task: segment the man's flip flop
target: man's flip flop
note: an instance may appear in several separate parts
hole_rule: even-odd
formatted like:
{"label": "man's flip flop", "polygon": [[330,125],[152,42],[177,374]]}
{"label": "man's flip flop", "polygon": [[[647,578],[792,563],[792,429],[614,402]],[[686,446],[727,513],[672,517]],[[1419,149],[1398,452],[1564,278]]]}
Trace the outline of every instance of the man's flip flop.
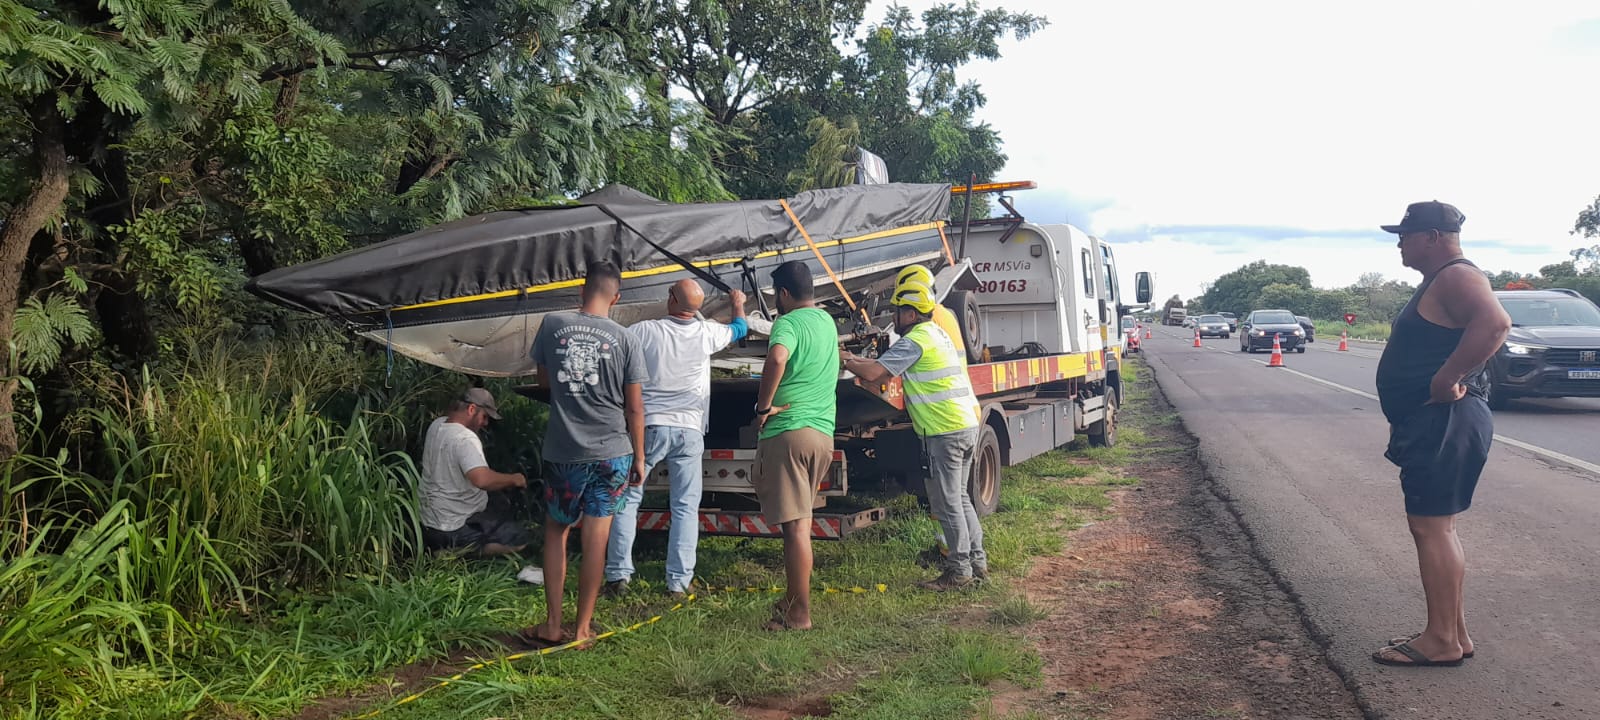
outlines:
{"label": "man's flip flop", "polygon": [[770,632],[797,631],[809,631],[811,628],[803,628],[790,625],[786,618],[779,617],[768,621],[763,626],[763,630]]}
{"label": "man's flip flop", "polygon": [[[1419,632],[1408,636],[1394,638],[1388,641],[1388,645],[1392,646],[1410,642],[1415,640],[1420,637],[1423,633]],[[1475,656],[1475,651],[1471,651],[1463,653],[1463,659],[1469,659]]]}
{"label": "man's flip flop", "polygon": [[552,640],[539,636],[536,628],[528,628],[518,632],[518,637],[524,646],[530,649],[540,650],[564,645],[570,642],[564,634],[560,640]]}
{"label": "man's flip flop", "polygon": [[[1414,648],[1407,641],[1398,644],[1387,646],[1372,654],[1372,659],[1379,664],[1400,667],[1455,667],[1463,664],[1464,658],[1436,661],[1428,658]],[[1410,661],[1399,661],[1388,658],[1384,653],[1391,650],[1407,657]]]}

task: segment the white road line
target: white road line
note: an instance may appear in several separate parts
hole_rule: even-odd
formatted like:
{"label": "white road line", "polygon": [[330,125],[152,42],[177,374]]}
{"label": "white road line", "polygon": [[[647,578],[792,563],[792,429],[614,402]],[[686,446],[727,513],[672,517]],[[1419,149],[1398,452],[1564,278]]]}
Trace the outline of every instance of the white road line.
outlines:
{"label": "white road line", "polygon": [[[1375,401],[1379,400],[1378,396],[1330,381],[1319,378],[1287,367],[1280,367],[1279,369],[1321,384],[1369,399]],[[1266,362],[1256,360],[1254,361],[1266,365]]]}
{"label": "white road line", "polygon": [[1592,463],[1508,437],[1496,434],[1493,439],[1509,445],[1565,463],[1569,464],[1600,476],[1600,465]]}
{"label": "white road line", "polygon": [[[1583,460],[1558,452],[1499,434],[1494,434],[1494,440],[1577,468],[1600,476],[1600,465]],[[1378,396],[1347,386],[1320,378],[1286,367],[1279,367],[1278,369],[1303,378],[1374,401],[1379,401]],[[1252,358],[1242,358],[1266,366],[1271,362]],[[1207,346],[1202,349],[1218,352],[1226,352]]]}

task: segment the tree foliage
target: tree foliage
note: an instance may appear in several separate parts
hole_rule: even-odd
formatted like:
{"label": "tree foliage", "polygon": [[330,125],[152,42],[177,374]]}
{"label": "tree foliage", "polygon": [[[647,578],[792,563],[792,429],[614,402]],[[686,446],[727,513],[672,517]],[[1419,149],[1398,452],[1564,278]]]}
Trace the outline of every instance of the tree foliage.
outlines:
{"label": "tree foliage", "polygon": [[1537,274],[1518,273],[1506,271],[1490,274],[1490,281],[1495,289],[1536,289],[1559,288],[1575,290],[1597,303],[1600,303],[1600,266],[1584,266],[1577,259],[1542,266]]}
{"label": "tree foliage", "polygon": [[[1043,17],[981,7],[975,2],[940,4],[916,16],[904,7],[891,6],[881,22],[864,26],[864,0],[829,0],[800,7],[768,0],[734,3],[691,0],[667,3],[655,20],[655,47],[638,49],[638,64],[664,74],[667,84],[682,88],[729,138],[715,160],[733,193],[747,197],[783,196],[824,181],[838,183],[848,173],[838,168],[819,174],[826,164],[848,162],[833,147],[852,126],[858,129],[854,142],[883,157],[895,182],[942,182],[991,179],[1006,163],[997,132],[974,118],[986,100],[977,84],[959,82],[955,71],[974,60],[1000,58],[1000,41],[1009,36],[1022,40],[1047,24]],[[841,53],[837,47],[853,40],[854,52]]]}
{"label": "tree foliage", "polygon": [[[956,71],[969,61],[999,57],[1001,39],[1026,37],[1044,25],[1043,18],[965,3],[939,5],[917,16],[899,7],[867,26],[864,0],[824,0],[801,8],[774,0],[653,0],[393,0],[229,2],[218,0],[35,0],[0,4],[0,335],[22,339],[24,370],[34,374],[84,363],[122,371],[131,382],[141,364],[164,361],[180,331],[233,332],[281,326],[275,315],[237,292],[246,278],[469,214],[562,199],[617,181],[675,203],[779,195],[850,182],[856,146],[883,154],[895,180],[945,182],[975,173],[986,180],[1005,163],[998,135],[974,119],[984,99],[977,85],[957,81]],[[0,386],[0,457],[16,445],[9,432],[11,384]],[[64,376],[41,391],[64,393],[51,408],[78,397]],[[64,324],[74,307],[95,332]],[[61,283],[69,276],[82,280],[82,290],[66,294]]]}
{"label": "tree foliage", "polygon": [[1364,320],[1387,322],[1393,319],[1409,300],[1414,288],[1405,282],[1385,279],[1380,273],[1372,272],[1361,275],[1356,283],[1344,288],[1326,289],[1312,287],[1308,270],[1301,267],[1269,264],[1265,261],[1256,261],[1224,275],[1207,285],[1201,304],[1207,312],[1229,311],[1241,316],[1258,309],[1285,309],[1299,315],[1320,319],[1337,319],[1350,312]]}
{"label": "tree foliage", "polygon": [[[1303,268],[1256,261],[1224,275],[1206,286],[1206,291],[1198,305],[1207,312],[1230,311],[1241,314],[1257,309],[1279,308],[1323,320],[1337,319],[1348,313],[1355,313],[1360,320],[1386,323],[1396,318],[1415,292],[1415,287],[1404,281],[1388,279],[1376,272],[1363,273],[1355,283],[1345,288],[1324,289],[1312,287],[1308,272]],[[1574,289],[1600,304],[1600,268],[1585,268],[1576,260],[1546,265],[1534,274],[1509,271],[1485,272],[1494,289],[1539,289],[1557,287]]]}
{"label": "tree foliage", "polygon": [[1203,306],[1210,312],[1232,312],[1241,317],[1258,308],[1257,304],[1264,289],[1271,285],[1279,284],[1308,289],[1312,287],[1308,271],[1300,267],[1270,264],[1261,259],[1221,276],[1211,283],[1202,299]]}

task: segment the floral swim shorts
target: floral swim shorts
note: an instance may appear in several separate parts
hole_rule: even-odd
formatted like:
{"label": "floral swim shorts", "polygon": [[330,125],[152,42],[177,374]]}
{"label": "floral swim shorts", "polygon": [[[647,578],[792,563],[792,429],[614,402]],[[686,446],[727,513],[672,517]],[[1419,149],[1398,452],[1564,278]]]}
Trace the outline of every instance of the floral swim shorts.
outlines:
{"label": "floral swim shorts", "polygon": [[544,463],[545,486],[543,495],[549,515],[563,525],[574,525],[583,514],[592,517],[610,517],[621,507],[623,494],[633,462],[633,454],[605,460],[579,463]]}

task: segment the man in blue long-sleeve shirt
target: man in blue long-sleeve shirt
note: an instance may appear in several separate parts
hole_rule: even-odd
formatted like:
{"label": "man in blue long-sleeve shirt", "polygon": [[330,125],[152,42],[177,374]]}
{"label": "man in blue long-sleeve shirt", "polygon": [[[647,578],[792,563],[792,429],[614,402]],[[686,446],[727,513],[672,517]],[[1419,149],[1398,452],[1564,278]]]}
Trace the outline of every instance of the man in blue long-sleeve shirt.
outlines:
{"label": "man in blue long-sleeve shirt", "polygon": [[[709,402],[711,356],[748,334],[744,294],[736,289],[728,293],[734,317],[729,325],[698,318],[705,294],[696,280],[687,279],[675,283],[668,292],[668,317],[636,323],[627,330],[641,347],[650,378],[643,388],[646,417],[645,452],[647,469],[665,461],[669,478],[671,518],[666,573],[666,589],[675,599],[685,596],[693,579],[699,520],[698,507],[702,492],[702,460]],[[623,505],[611,527],[604,591],[609,597],[624,594],[634,571],[631,553],[637,527],[637,510],[643,494],[643,486],[626,489]]]}

